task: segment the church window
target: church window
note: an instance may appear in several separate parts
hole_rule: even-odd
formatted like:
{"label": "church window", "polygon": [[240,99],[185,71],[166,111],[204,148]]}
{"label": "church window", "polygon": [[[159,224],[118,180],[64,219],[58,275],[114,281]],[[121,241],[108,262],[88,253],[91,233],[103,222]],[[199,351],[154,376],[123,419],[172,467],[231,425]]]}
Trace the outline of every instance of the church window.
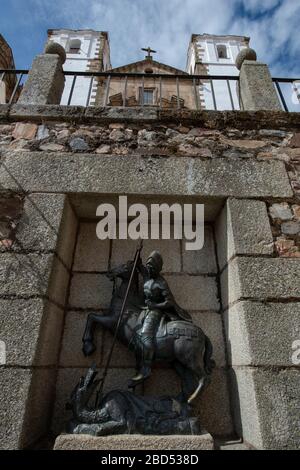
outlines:
{"label": "church window", "polygon": [[81,41],[79,40],[71,40],[69,46],[69,53],[72,54],[78,54],[80,53],[81,45]]}
{"label": "church window", "polygon": [[[141,104],[148,105],[153,105],[154,97],[154,91],[153,89],[149,89],[145,88],[143,92],[143,100]],[[142,99],[142,95],[141,93],[141,97]]]}
{"label": "church window", "polygon": [[227,49],[226,45],[217,45],[217,50],[218,58],[221,59],[226,59],[228,58]]}

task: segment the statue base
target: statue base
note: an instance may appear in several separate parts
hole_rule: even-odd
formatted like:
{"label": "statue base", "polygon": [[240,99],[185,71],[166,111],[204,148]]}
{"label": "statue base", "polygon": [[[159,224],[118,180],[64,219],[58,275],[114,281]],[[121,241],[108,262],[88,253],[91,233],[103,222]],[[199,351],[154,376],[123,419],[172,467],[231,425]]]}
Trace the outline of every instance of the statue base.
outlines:
{"label": "statue base", "polygon": [[212,436],[204,431],[201,435],[149,435],[131,434],[115,435],[100,437],[96,437],[82,434],[78,435],[70,434],[63,434],[58,437],[55,442],[54,450],[95,450],[99,451],[116,450],[200,450],[214,450],[214,442]]}

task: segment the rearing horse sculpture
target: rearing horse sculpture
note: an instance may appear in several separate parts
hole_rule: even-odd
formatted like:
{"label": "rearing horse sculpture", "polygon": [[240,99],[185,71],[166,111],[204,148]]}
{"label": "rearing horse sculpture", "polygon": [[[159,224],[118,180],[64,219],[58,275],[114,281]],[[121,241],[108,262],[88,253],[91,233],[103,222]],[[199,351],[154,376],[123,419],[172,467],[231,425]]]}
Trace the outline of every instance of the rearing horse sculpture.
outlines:
{"label": "rearing horse sculpture", "polygon": [[[187,321],[178,320],[174,321],[168,321],[163,317],[158,328],[155,339],[155,352],[153,360],[168,362],[173,366],[181,378],[182,390],[179,398],[183,401],[192,402],[209,383],[212,370],[215,364],[212,358],[212,346],[210,340],[199,327]],[[133,263],[129,261],[109,271],[106,276],[114,282],[113,292],[108,315],[89,313],[83,337],[83,351],[86,356],[91,355],[96,349],[93,341],[94,327],[98,324],[112,332],[115,332],[132,269]],[[143,347],[140,337],[142,326],[143,295],[140,295],[138,287],[139,283],[138,272],[135,272],[122,321],[117,332],[120,341],[135,352],[137,369],[140,369],[143,355]],[[121,280],[120,284],[116,285],[119,278]],[[130,383],[131,388],[136,385]]]}

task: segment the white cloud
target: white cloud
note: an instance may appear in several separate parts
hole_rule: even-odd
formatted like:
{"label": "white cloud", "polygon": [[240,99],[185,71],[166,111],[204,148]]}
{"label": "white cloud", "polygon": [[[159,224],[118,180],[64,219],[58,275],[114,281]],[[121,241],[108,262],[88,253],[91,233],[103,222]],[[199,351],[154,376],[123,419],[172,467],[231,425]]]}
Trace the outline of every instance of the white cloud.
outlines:
{"label": "white cloud", "polygon": [[[300,47],[298,30],[300,22],[300,4],[299,0],[284,0],[273,13],[271,16],[266,15],[256,19],[249,19],[247,16],[242,19],[236,19],[232,29],[235,33],[244,34],[251,36],[251,45],[257,51],[259,59],[269,64],[273,74],[282,76],[287,75],[299,74],[300,68],[298,59],[300,52]],[[291,63],[291,57],[295,58],[295,64]]]}
{"label": "white cloud", "polygon": [[243,0],[243,5],[246,11],[248,11],[252,13],[263,13],[273,8],[281,2],[278,0]]}
{"label": "white cloud", "polygon": [[286,51],[295,56],[295,66],[297,66],[300,49],[298,38],[298,25],[300,21],[300,0],[242,0],[246,12],[252,13],[241,18],[241,0],[178,0],[59,0],[59,6],[44,0],[31,0],[37,5],[34,13],[36,17],[47,19],[49,27],[90,28],[109,32],[111,43],[111,56],[113,67],[138,60],[144,56],[140,48],[149,45],[158,51],[157,59],[181,68],[185,67],[187,48],[192,33],[235,34],[250,36],[252,46],[257,50],[259,59],[271,63],[274,71],[279,70]]}

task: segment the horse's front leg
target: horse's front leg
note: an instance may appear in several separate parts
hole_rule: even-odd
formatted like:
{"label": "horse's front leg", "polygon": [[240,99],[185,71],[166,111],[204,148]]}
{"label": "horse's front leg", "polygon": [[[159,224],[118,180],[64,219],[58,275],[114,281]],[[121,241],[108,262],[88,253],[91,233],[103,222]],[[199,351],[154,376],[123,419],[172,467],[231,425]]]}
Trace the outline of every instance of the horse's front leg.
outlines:
{"label": "horse's front leg", "polygon": [[88,315],[88,316],[82,340],[83,342],[83,347],[82,349],[85,356],[89,356],[97,349],[93,341],[94,337],[94,332],[96,324],[102,326],[107,329],[111,329],[114,322],[110,315],[106,316],[99,314],[92,313]]}

